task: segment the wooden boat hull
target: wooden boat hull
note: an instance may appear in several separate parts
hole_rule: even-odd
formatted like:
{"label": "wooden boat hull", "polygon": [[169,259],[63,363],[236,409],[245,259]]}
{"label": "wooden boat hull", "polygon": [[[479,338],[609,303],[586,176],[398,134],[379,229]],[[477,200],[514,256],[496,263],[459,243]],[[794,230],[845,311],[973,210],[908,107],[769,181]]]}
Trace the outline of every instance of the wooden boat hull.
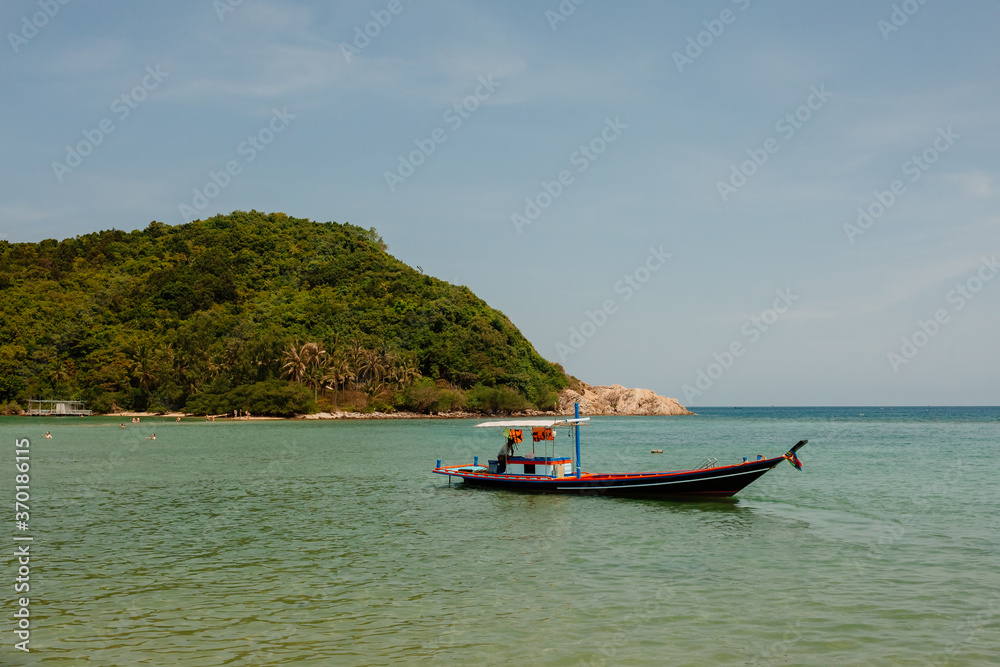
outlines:
{"label": "wooden boat hull", "polygon": [[600,474],[584,473],[578,478],[574,475],[561,478],[521,475],[501,475],[469,470],[461,470],[462,466],[451,466],[434,469],[435,473],[461,478],[467,486],[536,493],[551,493],[659,499],[682,498],[719,498],[732,496],[783,461],[784,456],[733,465],[697,470],[618,474]]}

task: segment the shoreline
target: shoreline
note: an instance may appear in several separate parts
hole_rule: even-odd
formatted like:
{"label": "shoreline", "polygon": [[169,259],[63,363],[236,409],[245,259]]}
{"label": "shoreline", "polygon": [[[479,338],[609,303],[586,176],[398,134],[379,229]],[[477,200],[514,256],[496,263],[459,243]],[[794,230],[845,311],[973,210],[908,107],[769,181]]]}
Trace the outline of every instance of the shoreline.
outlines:
{"label": "shoreline", "polygon": [[[224,415],[197,415],[189,413],[172,412],[164,413],[136,412],[129,411],[110,414],[95,414],[83,417],[114,418],[145,418],[153,420],[175,419],[179,418],[186,420],[238,422],[243,421],[297,421],[368,420],[420,419],[427,420],[543,418],[570,417],[574,414],[552,411],[529,411],[499,414],[485,414],[460,411],[430,414],[403,411],[387,413],[378,411],[367,413],[344,411],[311,413],[289,417],[260,416],[244,417],[228,417]],[[66,415],[23,415],[6,415],[12,417],[75,420],[81,417]],[[581,416],[665,416],[688,416],[686,415],[652,415],[644,414],[586,415],[581,411]]]}
{"label": "shoreline", "polygon": [[[234,417],[223,415],[200,415],[189,413],[175,412],[159,413],[127,411],[125,412],[94,414],[81,417],[90,418],[132,419],[136,417],[157,420],[180,418],[186,420],[238,422],[243,421],[298,421],[345,420],[441,419],[486,419],[503,418],[561,416],[557,413],[534,411],[506,414],[491,415],[459,411],[453,412],[430,414],[403,411],[393,412],[381,412],[377,411],[369,413],[345,411],[324,412],[296,415],[292,417],[260,416],[242,417]],[[29,419],[53,419],[74,421],[82,416],[64,415],[31,415],[22,414],[5,416]]]}
{"label": "shoreline", "polygon": [[[580,415],[599,416],[679,416],[696,414],[683,406],[675,399],[659,395],[648,389],[627,388],[621,385],[591,385],[579,383],[578,390],[567,388],[560,393],[553,410],[528,409],[510,413],[479,413],[460,410],[428,414],[406,411],[374,412],[357,412],[342,410],[328,411],[284,417],[259,416],[253,417],[238,416],[230,417],[224,414],[204,415],[174,411],[160,413],[144,411],[120,411],[112,413],[94,414],[89,416],[120,418],[194,419],[238,421],[287,420],[345,420],[434,419],[483,419],[545,417],[570,417],[574,415],[573,404],[579,405]],[[73,416],[69,415],[44,415],[49,416]],[[14,416],[36,416],[23,414]]]}

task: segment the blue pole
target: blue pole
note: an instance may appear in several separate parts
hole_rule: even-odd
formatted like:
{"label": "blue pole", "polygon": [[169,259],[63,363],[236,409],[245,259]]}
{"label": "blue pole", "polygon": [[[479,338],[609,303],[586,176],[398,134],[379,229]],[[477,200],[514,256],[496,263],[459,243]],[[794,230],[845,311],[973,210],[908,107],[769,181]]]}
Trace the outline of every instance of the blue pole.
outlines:
{"label": "blue pole", "polygon": [[438,458],[436,467],[439,468],[441,467],[441,460],[439,459]]}
{"label": "blue pole", "polygon": [[[580,426],[578,421],[575,426],[576,467],[576,472],[577,478],[581,478],[580,449],[580,434],[579,430]],[[579,404],[575,402],[575,418],[579,420]]]}
{"label": "blue pole", "polygon": [[474,466],[478,466],[478,456],[475,456],[474,459]]}

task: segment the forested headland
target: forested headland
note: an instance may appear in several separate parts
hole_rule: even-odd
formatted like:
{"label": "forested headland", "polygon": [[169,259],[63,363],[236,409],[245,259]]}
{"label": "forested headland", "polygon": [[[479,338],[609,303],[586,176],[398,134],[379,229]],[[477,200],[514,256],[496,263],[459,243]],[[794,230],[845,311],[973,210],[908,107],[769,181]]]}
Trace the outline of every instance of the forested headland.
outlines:
{"label": "forested headland", "polygon": [[560,366],[544,360],[510,321],[467,289],[427,276],[391,256],[375,228],[291,218],[283,213],[236,212],[177,226],[156,222],[131,232],[112,229],[61,240],[21,243],[0,242],[0,412],[17,414],[30,398],[84,400],[89,408],[105,414],[121,410],[218,414],[239,410],[258,415],[288,416],[322,410],[408,410],[425,413],[458,410],[492,413],[553,408],[559,391],[571,382]]}

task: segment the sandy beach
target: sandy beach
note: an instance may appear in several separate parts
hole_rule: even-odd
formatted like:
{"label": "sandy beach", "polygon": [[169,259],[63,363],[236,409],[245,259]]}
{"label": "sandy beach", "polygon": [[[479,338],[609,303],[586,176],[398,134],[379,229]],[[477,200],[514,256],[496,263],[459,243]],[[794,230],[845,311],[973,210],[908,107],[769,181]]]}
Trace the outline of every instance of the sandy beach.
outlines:
{"label": "sandy beach", "polygon": [[487,415],[461,411],[432,414],[426,414],[406,411],[384,412],[375,411],[369,413],[346,411],[324,412],[300,415],[288,418],[267,416],[234,417],[223,415],[200,415],[178,412],[161,413],[126,411],[107,414],[94,414],[95,417],[131,418],[166,419],[174,419],[181,418],[187,420],[195,419],[204,420],[211,418],[216,421],[259,421],[324,420],[345,420],[350,419],[361,420],[414,419],[487,419],[517,417],[546,417],[565,416],[555,412],[528,411],[510,414]]}

